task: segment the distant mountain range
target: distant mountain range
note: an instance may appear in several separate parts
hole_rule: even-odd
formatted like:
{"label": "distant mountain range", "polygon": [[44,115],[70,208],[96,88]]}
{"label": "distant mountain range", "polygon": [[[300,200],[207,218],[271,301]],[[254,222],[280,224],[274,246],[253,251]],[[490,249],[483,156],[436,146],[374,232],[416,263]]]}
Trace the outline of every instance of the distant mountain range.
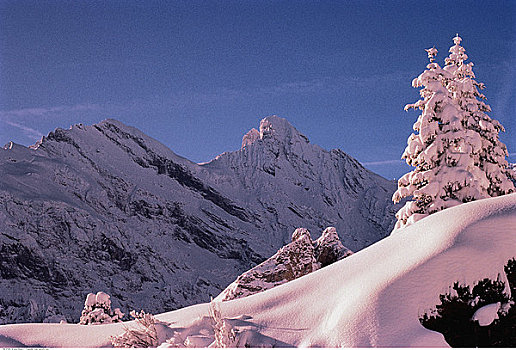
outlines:
{"label": "distant mountain range", "polygon": [[265,260],[289,241],[291,233],[298,227],[306,227],[315,238],[329,225],[336,228],[344,245],[355,252],[388,235],[393,227],[396,208],[390,200],[397,185],[364,168],[354,159],[340,150],[327,151],[312,143],[284,119],[272,115],[261,121],[259,130],[253,129],[244,136],[241,150],[224,153],[208,163],[196,164],[177,155],[160,143],[136,129],[110,119],[91,126],[76,125],[67,130],[57,129],[30,148],[9,142],[0,152],[0,323],[55,321],[65,318],[70,322],[77,322],[87,293],[103,291],[111,295],[114,306],[125,310],[134,309],[157,313],[205,301],[218,294],[241,273]]}

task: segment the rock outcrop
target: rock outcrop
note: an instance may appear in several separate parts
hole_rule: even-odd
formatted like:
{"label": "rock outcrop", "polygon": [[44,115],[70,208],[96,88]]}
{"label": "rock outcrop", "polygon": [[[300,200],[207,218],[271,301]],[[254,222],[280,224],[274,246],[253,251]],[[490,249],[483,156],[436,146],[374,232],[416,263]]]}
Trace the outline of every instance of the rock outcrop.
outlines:
{"label": "rock outcrop", "polygon": [[311,238],[310,233],[306,228],[299,228],[294,231],[292,235],[292,242],[281,248],[276,254],[257,266],[243,273],[220,294],[215,300],[224,301],[236,299],[244,297],[264,291],[301,277],[321,268],[327,266],[352,254],[350,250],[344,247],[341,242],[334,227],[328,227],[324,231],[320,238],[314,242]]}

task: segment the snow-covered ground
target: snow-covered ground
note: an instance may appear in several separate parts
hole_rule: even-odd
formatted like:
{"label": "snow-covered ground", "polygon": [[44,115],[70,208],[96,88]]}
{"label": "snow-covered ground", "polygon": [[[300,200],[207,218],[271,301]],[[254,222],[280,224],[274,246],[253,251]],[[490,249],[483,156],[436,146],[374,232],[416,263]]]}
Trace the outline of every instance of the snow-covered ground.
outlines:
{"label": "snow-covered ground", "polygon": [[[447,346],[441,334],[427,330],[420,325],[417,316],[439,303],[438,295],[445,292],[454,281],[470,283],[486,277],[495,278],[509,258],[516,256],[516,194],[486,199],[451,208],[432,215],[406,228],[395,231],[392,235],[345,259],[313,273],[267,291],[244,298],[220,303],[221,317],[228,318],[249,346],[360,347]],[[89,326],[62,324],[21,324],[0,326],[0,346],[89,347],[110,346],[110,336],[124,332],[124,324]],[[209,304],[200,304],[157,316],[169,326],[159,326],[158,332],[162,341],[176,332],[176,339],[188,340],[193,345],[208,344],[213,333],[208,326]]]}

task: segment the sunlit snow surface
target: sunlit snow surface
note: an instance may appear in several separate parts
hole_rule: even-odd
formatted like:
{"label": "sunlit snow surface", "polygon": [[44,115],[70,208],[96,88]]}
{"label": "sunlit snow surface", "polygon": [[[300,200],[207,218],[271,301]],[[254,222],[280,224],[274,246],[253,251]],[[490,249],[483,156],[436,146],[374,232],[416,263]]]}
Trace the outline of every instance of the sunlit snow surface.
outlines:
{"label": "sunlit snow surface", "polygon": [[[261,345],[315,347],[360,347],[447,346],[441,334],[429,331],[419,325],[418,316],[439,303],[438,296],[456,281],[470,283],[486,277],[495,278],[509,258],[516,256],[516,194],[460,205],[430,216],[339,262],[276,288],[246,298],[220,303],[222,317],[232,319],[231,324],[240,328],[250,346],[257,347]],[[95,326],[36,324],[0,326],[0,346],[14,346],[19,345],[53,347],[94,347],[110,345],[109,337],[123,332],[123,324]],[[176,332],[195,339],[210,336],[209,332],[202,328],[204,317],[208,315],[208,303],[158,315],[159,320],[169,323],[168,327],[159,326],[161,341]]]}

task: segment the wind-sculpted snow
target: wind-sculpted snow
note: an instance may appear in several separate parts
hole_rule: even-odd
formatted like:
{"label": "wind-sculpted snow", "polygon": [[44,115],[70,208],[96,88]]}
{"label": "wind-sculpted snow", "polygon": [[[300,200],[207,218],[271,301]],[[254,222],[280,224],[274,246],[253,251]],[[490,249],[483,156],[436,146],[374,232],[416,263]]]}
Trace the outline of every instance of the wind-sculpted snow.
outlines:
{"label": "wind-sculpted snow", "polygon": [[211,162],[201,165],[188,161],[140,131],[114,120],[106,120],[92,126],[76,125],[67,130],[57,129],[29,148],[11,143],[0,151],[0,323],[53,321],[65,319],[78,323],[84,299],[88,293],[102,291],[111,295],[114,306],[126,312],[134,308],[156,313],[206,301],[216,295],[241,273],[260,263],[285,244],[294,228],[302,226],[314,232],[321,232],[324,227],[335,225],[345,246],[356,251],[384,237],[392,228],[395,209],[389,201],[396,185],[368,171],[341,150],[326,151],[311,143],[283,118],[269,117],[262,121],[260,130],[252,133],[241,150],[223,154]]}

